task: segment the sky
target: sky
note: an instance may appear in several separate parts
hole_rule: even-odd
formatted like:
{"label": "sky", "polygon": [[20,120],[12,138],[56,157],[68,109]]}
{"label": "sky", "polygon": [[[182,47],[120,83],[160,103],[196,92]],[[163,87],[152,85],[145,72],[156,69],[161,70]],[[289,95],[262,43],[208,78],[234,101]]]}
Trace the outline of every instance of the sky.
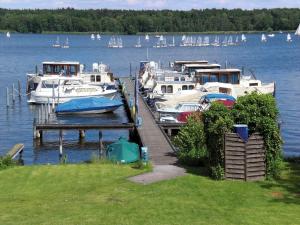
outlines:
{"label": "sky", "polygon": [[0,8],[12,8],[16,9],[31,8],[40,8],[44,9],[51,8],[63,8],[70,7],[78,9],[97,9],[101,8],[116,9],[134,9],[138,10],[143,9],[157,9],[186,10],[194,9],[213,8],[230,8],[228,9],[237,8],[247,9],[260,8],[281,8],[285,7],[290,8],[300,8],[300,0],[53,0],[49,1],[41,0],[0,0]]}

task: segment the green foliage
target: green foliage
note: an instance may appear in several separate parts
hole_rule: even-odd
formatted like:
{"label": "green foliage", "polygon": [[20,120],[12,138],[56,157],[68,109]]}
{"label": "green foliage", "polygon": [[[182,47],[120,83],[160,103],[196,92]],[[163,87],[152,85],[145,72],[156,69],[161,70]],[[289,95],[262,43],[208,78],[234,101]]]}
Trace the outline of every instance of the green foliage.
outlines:
{"label": "green foliage", "polygon": [[213,102],[209,110],[204,113],[204,119],[207,144],[209,159],[210,170],[211,176],[215,179],[222,179],[224,176],[224,134],[228,132],[232,129],[234,123],[231,115],[231,111],[222,104],[217,102]]}
{"label": "green foliage", "polygon": [[237,102],[233,108],[232,113],[236,124],[248,124],[250,134],[255,132],[259,132],[264,138],[265,145],[266,151],[266,155],[267,175],[269,178],[273,177],[275,178],[279,176],[279,174],[282,162],[282,141],[279,128],[277,122],[278,115],[279,113],[276,105],[276,101],[274,97],[270,95],[266,94],[259,94],[254,92],[245,96],[238,98]]}
{"label": "green foliage", "polygon": [[203,32],[226,31],[254,31],[293,30],[298,26],[300,15],[300,9],[271,9],[249,10],[234,9],[230,10],[226,9],[207,9],[201,10],[179,11],[163,10],[159,11],[155,10],[144,10],[140,11],[132,10],[110,10],[106,9],[88,10],[76,10],[71,8],[52,10],[24,10],[0,9],[0,30],[10,30],[20,32],[24,32],[39,33],[44,31],[51,32],[111,32],[118,33],[135,34],[139,32]]}
{"label": "green foliage", "polygon": [[200,165],[203,164],[207,156],[206,143],[204,130],[204,126],[202,121],[196,119],[196,117],[189,117],[186,125],[182,128],[178,134],[174,139],[174,143],[177,148],[178,146],[178,157],[181,162],[190,166]]}
{"label": "green foliage", "polygon": [[17,164],[16,161],[15,161],[9,156],[0,156],[0,170],[15,166]]}

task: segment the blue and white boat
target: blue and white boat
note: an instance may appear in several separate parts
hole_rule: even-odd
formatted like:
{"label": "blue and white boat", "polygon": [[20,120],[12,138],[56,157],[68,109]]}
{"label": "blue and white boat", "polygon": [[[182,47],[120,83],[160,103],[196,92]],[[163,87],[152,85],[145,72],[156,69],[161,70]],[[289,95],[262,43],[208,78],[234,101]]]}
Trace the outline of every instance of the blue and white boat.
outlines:
{"label": "blue and white boat", "polygon": [[211,102],[219,100],[223,100],[234,101],[235,103],[236,99],[232,96],[224,93],[210,93],[212,94],[207,94],[203,96],[202,97],[200,100],[201,104],[203,102]]}
{"label": "blue and white boat", "polygon": [[87,98],[73,99],[64,103],[58,105],[56,108],[55,112],[59,114],[91,114],[102,113],[111,112],[115,110],[124,104],[121,101],[117,100],[112,100],[108,98],[104,97],[89,97]]}

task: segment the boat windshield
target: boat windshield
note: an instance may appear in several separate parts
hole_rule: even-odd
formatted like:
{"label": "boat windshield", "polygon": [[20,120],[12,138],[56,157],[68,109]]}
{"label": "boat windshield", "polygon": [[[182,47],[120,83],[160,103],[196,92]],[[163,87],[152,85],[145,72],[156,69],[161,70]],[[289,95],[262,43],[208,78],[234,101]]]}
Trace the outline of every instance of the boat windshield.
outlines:
{"label": "boat windshield", "polygon": [[182,104],[178,104],[175,108],[177,110],[181,109],[182,108]]}
{"label": "boat windshield", "polygon": [[78,80],[65,80],[63,83],[63,85],[81,85],[84,83],[82,81]]}

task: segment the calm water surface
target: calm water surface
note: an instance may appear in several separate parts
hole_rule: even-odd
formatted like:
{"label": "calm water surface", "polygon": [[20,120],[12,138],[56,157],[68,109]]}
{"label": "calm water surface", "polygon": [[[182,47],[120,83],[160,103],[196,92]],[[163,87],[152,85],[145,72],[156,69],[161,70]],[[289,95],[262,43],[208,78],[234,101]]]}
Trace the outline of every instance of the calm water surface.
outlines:
{"label": "calm water surface", "polygon": [[[298,88],[300,84],[300,38],[293,37],[293,42],[289,44],[285,41],[286,34],[277,35],[264,44],[260,43],[260,35],[247,35],[248,42],[240,46],[222,47],[180,47],[156,49],[152,48],[156,40],[154,37],[150,37],[150,42],[146,43],[142,37],[142,48],[133,48],[137,41],[138,36],[122,36],[124,48],[120,49],[110,49],[106,47],[110,36],[103,36],[101,41],[92,41],[88,35],[59,35],[62,42],[68,36],[71,47],[67,49],[57,49],[51,47],[56,39],[56,35],[12,34],[11,38],[7,39],[4,34],[0,34],[0,148],[0,154],[5,152],[16,143],[25,143],[24,159],[26,164],[39,163],[58,163],[57,140],[59,135],[55,132],[47,132],[44,137],[44,144],[38,145],[33,142],[32,128],[35,106],[28,106],[24,97],[20,100],[16,100],[15,104],[7,109],[5,101],[5,88],[21,80],[23,87],[23,95],[25,92],[26,72],[33,72],[35,65],[41,65],[41,61],[56,61],[66,60],[79,61],[84,64],[90,69],[93,62],[102,62],[109,65],[116,76],[125,76],[129,74],[129,63],[133,64],[133,70],[137,69],[141,60],[145,60],[148,51],[149,59],[161,62],[162,66],[167,66],[169,61],[181,59],[204,59],[224,65],[226,61],[233,65],[240,67],[244,66],[254,70],[257,77],[265,82],[276,81],[277,90],[276,96],[281,115],[282,125],[282,135],[285,141],[284,148],[285,155],[300,155],[300,118],[300,92]],[[68,155],[68,162],[79,162],[90,159],[92,155],[97,153],[98,132],[88,131],[86,137],[86,143],[78,143],[78,133],[72,132],[64,133],[64,152]],[[90,117],[84,116],[75,118],[68,116],[57,118],[62,123],[68,123],[72,122],[79,123],[96,123],[127,122],[124,109],[120,108],[113,114],[106,114]],[[129,135],[124,131],[107,131],[102,135],[105,141],[110,142],[118,139],[118,137]],[[178,35],[175,39],[177,46],[182,37]],[[171,42],[171,37],[166,38]]]}

